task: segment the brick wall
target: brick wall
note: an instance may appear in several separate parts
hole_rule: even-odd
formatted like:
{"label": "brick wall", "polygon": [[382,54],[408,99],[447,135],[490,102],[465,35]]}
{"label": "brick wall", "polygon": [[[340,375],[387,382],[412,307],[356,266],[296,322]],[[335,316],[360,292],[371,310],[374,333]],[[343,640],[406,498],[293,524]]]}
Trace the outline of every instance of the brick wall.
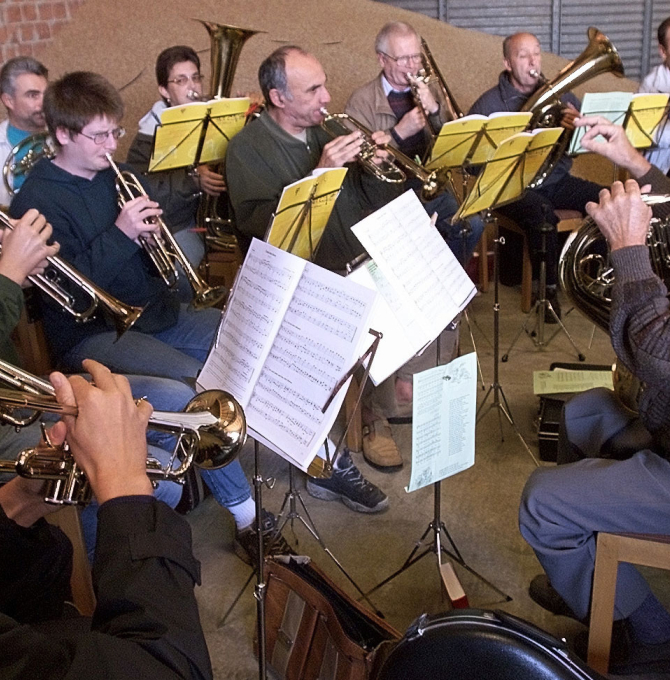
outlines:
{"label": "brick wall", "polygon": [[49,44],[60,28],[69,22],[78,8],[86,0],[0,0],[0,65],[8,59],[20,55],[30,55],[38,57],[45,46]]}

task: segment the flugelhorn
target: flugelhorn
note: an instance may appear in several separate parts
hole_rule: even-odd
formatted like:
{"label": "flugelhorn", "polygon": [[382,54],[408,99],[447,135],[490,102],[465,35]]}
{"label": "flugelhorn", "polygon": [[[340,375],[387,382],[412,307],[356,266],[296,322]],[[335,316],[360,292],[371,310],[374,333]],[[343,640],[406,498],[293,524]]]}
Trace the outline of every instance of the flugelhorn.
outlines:
{"label": "flugelhorn", "polygon": [[[55,255],[46,258],[49,266],[43,274],[29,276],[28,280],[45,293],[78,321],[83,322],[90,320],[98,309],[110,317],[115,327],[118,337],[130,329],[142,313],[143,308],[125,304],[99,287],[65,261]],[[89,307],[80,311],[76,310],[74,297],[63,288],[61,279],[67,279],[79,290],[86,294],[90,300]],[[9,218],[4,212],[0,211],[0,229],[14,229]]]}
{"label": "flugelhorn", "polygon": [[[372,132],[359,121],[345,113],[330,114],[326,109],[322,107],[321,112],[324,116],[321,126],[334,138],[340,136],[347,135],[356,130],[362,132],[363,140],[361,149],[357,157],[358,162],[369,172],[382,181],[395,184],[404,182],[409,174],[417,178],[422,184],[421,198],[425,201],[430,200],[446,188],[449,180],[448,172],[441,169],[430,172],[396,148],[386,144],[377,145],[372,138]],[[377,150],[384,150],[393,160],[384,159],[376,163],[375,155]]]}
{"label": "flugelhorn", "polygon": [[[159,225],[159,233],[146,237],[141,235],[138,240],[150,257],[162,278],[168,287],[173,288],[177,285],[179,277],[178,263],[194,291],[193,306],[197,310],[215,305],[227,296],[228,290],[223,286],[211,287],[202,279],[183,252],[164,221],[158,217],[152,217],[145,222]],[[106,154],[107,159],[117,178],[116,185],[118,196],[118,203],[121,208],[129,201],[141,196],[148,197],[148,195],[135,175],[128,171],[121,171],[112,158],[110,154]]]}
{"label": "flugelhorn", "polygon": [[[220,390],[207,390],[195,396],[187,405],[183,412],[154,411],[149,421],[149,428],[176,435],[177,440],[168,463],[164,466],[152,458],[147,458],[147,474],[153,481],[166,480],[181,482],[190,465],[210,469],[217,469],[232,462],[246,441],[246,421],[242,407],[232,395]],[[21,452],[16,461],[0,461],[0,472],[15,472],[22,476],[50,481],[44,501],[59,504],[84,504],[90,500],[90,487],[67,447],[52,447],[47,443]],[[0,389],[0,419],[16,427],[23,427],[35,421],[41,413],[49,412],[61,415],[77,415],[77,408],[60,404],[55,400],[53,387],[50,383],[4,361],[0,361],[0,379],[13,385],[18,389]],[[27,409],[34,412],[24,418],[13,414],[17,410]]]}

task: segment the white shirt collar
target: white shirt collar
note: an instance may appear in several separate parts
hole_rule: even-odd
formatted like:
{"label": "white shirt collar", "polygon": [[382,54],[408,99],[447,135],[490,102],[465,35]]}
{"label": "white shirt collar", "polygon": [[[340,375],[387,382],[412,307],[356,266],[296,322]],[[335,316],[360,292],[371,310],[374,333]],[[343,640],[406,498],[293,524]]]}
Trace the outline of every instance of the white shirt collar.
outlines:
{"label": "white shirt collar", "polygon": [[410,90],[409,86],[401,90],[398,90],[392,87],[391,85],[385,77],[385,76],[382,72],[381,77],[382,85],[384,92],[385,96],[389,97],[388,96],[390,92],[406,92]]}

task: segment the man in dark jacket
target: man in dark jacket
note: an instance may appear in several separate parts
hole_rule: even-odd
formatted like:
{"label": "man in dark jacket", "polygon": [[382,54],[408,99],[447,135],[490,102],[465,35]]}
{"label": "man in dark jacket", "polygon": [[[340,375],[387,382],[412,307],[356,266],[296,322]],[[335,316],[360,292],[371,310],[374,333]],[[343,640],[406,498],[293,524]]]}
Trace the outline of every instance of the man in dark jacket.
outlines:
{"label": "man in dark jacket", "polygon": [[59,531],[46,525],[43,517],[55,508],[42,502],[41,484],[18,477],[0,489],[0,572],[3,588],[0,610],[0,674],[4,678],[142,678],[204,680],[213,676],[193,589],[200,580],[199,562],[193,557],[189,524],[152,496],[152,486],[146,474],[146,427],[153,408],[147,401],[134,402],[126,379],[112,374],[103,366],[88,360],[84,366],[94,377],[95,387],[79,376],[68,380],[60,373],[51,375],[59,403],[78,407],[78,417],[67,416],[52,428],[50,436],[54,445],[66,440],[79,467],[84,471],[100,503],[97,553],[92,573],[97,602],[92,620],[57,617],[66,597],[72,549]]}
{"label": "man in dark jacket", "polygon": [[[585,204],[590,201],[597,201],[601,187],[594,183],[572,176],[570,172],[572,160],[564,155],[556,164],[552,172],[538,189],[526,191],[520,199],[499,209],[502,214],[515,221],[528,234],[533,272],[533,291],[537,295],[542,244],[542,236],[539,228],[548,223],[551,228],[546,237],[547,283],[547,297],[560,317],[560,308],[557,301],[557,269],[559,253],[556,227],[559,221],[553,210],[560,209],[584,211]],[[519,33],[506,37],[503,43],[503,57],[504,71],[500,74],[498,85],[485,92],[472,106],[468,113],[486,115],[496,112],[519,112],[531,95],[541,87],[541,45],[533,34]],[[565,107],[561,124],[570,132],[573,128],[573,121],[578,112],[579,100],[569,91],[560,98]],[[551,323],[556,321],[550,313],[545,319]]]}

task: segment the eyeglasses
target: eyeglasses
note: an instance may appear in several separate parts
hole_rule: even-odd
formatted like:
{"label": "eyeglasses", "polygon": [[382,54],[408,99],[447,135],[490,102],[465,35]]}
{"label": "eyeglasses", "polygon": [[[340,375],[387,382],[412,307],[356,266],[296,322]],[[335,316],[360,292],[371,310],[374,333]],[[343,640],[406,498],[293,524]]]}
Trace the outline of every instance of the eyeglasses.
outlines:
{"label": "eyeglasses", "polygon": [[82,132],[77,133],[93,141],[97,145],[103,145],[110,135],[117,140],[125,135],[125,128],[121,127],[118,127],[111,130],[104,132],[95,133],[94,135],[89,135]]}
{"label": "eyeglasses", "polygon": [[187,85],[189,81],[196,85],[202,82],[202,74],[195,74],[191,76],[184,75],[177,78],[166,81],[169,83],[173,83],[180,87]]}
{"label": "eyeglasses", "polygon": [[382,55],[395,62],[400,66],[404,67],[408,67],[412,63],[417,63],[421,62],[423,57],[421,53],[414,54],[410,55],[406,55],[398,57],[394,57],[386,53],[381,52]]}

